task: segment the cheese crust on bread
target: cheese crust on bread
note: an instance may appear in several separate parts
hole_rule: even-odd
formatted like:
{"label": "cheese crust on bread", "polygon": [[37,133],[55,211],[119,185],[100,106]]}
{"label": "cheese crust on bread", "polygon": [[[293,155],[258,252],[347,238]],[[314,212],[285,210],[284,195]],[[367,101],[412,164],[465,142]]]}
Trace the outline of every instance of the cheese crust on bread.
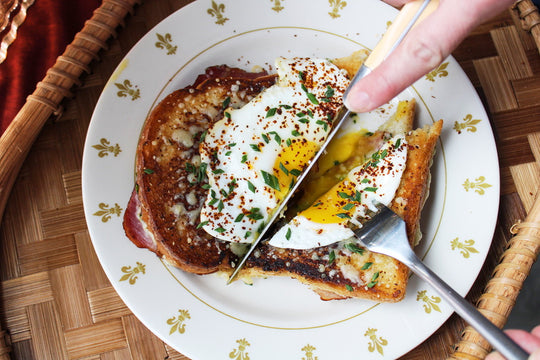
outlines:
{"label": "cheese crust on bread", "polygon": [[[230,274],[247,248],[244,244],[237,244],[211,237],[200,227],[199,212],[207,195],[204,163],[200,162],[199,145],[210,125],[223,117],[224,105],[240,107],[275,82],[275,75],[255,74],[225,67],[215,67],[210,69],[191,86],[174,92],[168,96],[154,109],[144,125],[137,151],[136,168],[136,185],[124,217],[124,228],[127,235],[137,246],[148,248],[169,263],[185,271],[197,274],[221,272]],[[408,268],[394,259],[359,248],[350,241],[304,250],[280,249],[262,242],[246,263],[240,274],[246,283],[255,277],[281,276],[292,277],[309,286],[324,300],[354,297],[386,302],[400,301],[405,295],[408,277]],[[346,160],[310,175],[306,188],[321,189],[333,182],[332,176],[338,177],[352,166],[359,165],[375,151],[383,138],[393,134],[406,134],[408,152],[405,169],[395,196],[390,207],[406,221],[409,242],[413,245],[418,241],[420,214],[428,192],[430,177],[430,167],[436,144],[442,128],[442,120],[426,127],[413,130],[415,101],[405,101],[400,103],[395,115],[374,134],[368,134],[358,141]],[[361,50],[347,58],[337,59],[333,62],[350,74],[355,73],[367,54]],[[304,201],[311,202],[309,195]]]}

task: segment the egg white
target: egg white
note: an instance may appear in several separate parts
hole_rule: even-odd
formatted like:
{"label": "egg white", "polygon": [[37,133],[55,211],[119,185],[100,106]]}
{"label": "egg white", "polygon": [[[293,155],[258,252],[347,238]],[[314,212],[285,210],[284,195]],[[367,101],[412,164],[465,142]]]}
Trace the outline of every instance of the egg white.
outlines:
{"label": "egg white", "polygon": [[331,120],[342,105],[341,101],[349,80],[341,70],[325,59],[307,58],[279,59],[275,61],[279,79],[277,83],[264,91],[240,109],[226,109],[224,118],[213,125],[208,131],[200,147],[201,163],[205,165],[208,178],[208,195],[200,215],[200,227],[214,237],[229,241],[249,243],[253,241],[288,191],[292,183],[326,139],[331,125]]}

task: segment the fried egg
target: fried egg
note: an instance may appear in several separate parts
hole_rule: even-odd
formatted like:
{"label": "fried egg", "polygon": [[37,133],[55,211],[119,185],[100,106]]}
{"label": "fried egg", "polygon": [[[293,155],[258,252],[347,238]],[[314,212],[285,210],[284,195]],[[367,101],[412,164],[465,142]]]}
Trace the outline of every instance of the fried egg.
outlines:
{"label": "fried egg", "polygon": [[347,225],[349,221],[353,221],[356,225],[361,226],[360,220],[368,217],[370,211],[376,211],[374,201],[388,206],[393,199],[398,188],[406,165],[407,153],[407,145],[404,135],[396,135],[388,140],[363,164],[352,169],[343,180],[334,185],[330,190],[316,200],[311,206],[297,214],[288,224],[284,226],[269,240],[269,244],[276,247],[298,249],[310,249],[349,239],[354,235]]}
{"label": "fried egg", "polygon": [[224,118],[212,125],[199,148],[202,164],[206,167],[208,196],[201,210],[199,226],[216,238],[235,242],[252,243],[280,203],[290,190],[298,177],[326,139],[332,125],[333,118],[342,105],[342,98],[349,81],[344,72],[327,60],[314,58],[278,58],[275,63],[279,78],[277,83],[264,91],[240,109],[228,108],[225,101]]}

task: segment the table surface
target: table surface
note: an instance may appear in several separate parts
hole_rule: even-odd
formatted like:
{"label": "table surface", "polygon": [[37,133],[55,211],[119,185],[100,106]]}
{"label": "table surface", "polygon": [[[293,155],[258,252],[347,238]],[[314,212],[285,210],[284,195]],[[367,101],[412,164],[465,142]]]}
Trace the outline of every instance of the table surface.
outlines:
{"label": "table surface", "polygon": [[[91,74],[83,75],[81,85],[74,89],[74,97],[65,101],[63,115],[48,121],[27,157],[9,199],[0,228],[1,261],[0,266],[0,316],[2,328],[10,332],[14,359],[87,359],[151,359],[155,358],[188,359],[161,341],[142,325],[118,297],[101,268],[91,244],[83,213],[81,189],[81,162],[85,136],[95,104],[107,80],[127,51],[154,25],[190,1],[145,1],[125,20],[125,26],[91,65]],[[540,56],[532,37],[520,27],[516,15],[509,11],[476,28],[453,54],[471,80],[486,107],[497,142],[501,171],[501,192],[499,216],[492,246],[485,264],[467,298],[474,302],[481,295],[511,235],[509,230],[512,225],[525,217],[535,198],[540,179]],[[438,331],[401,359],[442,359],[450,355],[465,326],[462,320],[453,314]]]}

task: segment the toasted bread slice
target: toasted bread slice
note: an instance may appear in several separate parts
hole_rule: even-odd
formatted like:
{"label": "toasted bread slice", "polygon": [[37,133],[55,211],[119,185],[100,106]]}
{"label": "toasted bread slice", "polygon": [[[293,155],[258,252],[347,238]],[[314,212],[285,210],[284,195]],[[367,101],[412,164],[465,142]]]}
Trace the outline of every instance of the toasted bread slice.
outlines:
{"label": "toasted bread slice", "polygon": [[211,273],[223,269],[230,269],[228,243],[215,240],[201,229],[197,229],[200,209],[206,195],[202,180],[205,175],[200,160],[198,145],[211,123],[223,116],[223,111],[227,106],[240,107],[265,88],[271,86],[275,81],[275,76],[264,73],[250,73],[235,69],[221,66],[209,68],[206,73],[198,78],[194,86],[173,92],[157,105],[144,125],[137,150],[136,169],[136,191],[134,191],[124,218],[124,228],[128,237],[141,247],[147,247],[165,260],[186,271],[200,274]]}
{"label": "toasted bread slice", "polygon": [[[248,261],[244,273],[254,277],[274,275],[292,277],[308,285],[325,300],[352,297],[365,298],[377,301],[396,302],[404,298],[408,276],[408,268],[397,260],[384,255],[373,253],[363,249],[359,250],[347,245],[355,242],[347,241],[331,245],[307,250],[279,249],[263,244]],[[412,131],[406,137],[409,147],[405,171],[403,175],[396,195],[390,207],[406,221],[407,233],[410,243],[414,243],[419,229],[420,212],[428,190],[429,172],[432,157],[442,126],[442,121],[438,121],[434,125]]]}
{"label": "toasted bread slice", "polygon": [[[211,237],[199,228],[198,213],[206,196],[206,191],[198,154],[198,145],[205,130],[213,122],[222,118],[223,103],[231,99],[231,105],[240,106],[252,96],[273,83],[274,78],[265,74],[261,76],[245,76],[238,72],[229,72],[230,76],[223,76],[224,70],[204,77],[193,86],[172,93],[157,106],[145,124],[138,147],[136,187],[124,218],[124,227],[129,238],[140,247],[146,247],[171,264],[189,272],[200,274],[219,272],[230,273],[245,250],[245,246],[219,240]],[[344,242],[308,250],[278,249],[262,243],[240,273],[242,278],[277,276],[292,277],[309,286],[325,300],[355,297],[390,302],[400,301],[405,294],[408,272],[404,265],[391,258],[366,251],[354,252]],[[421,210],[429,184],[429,170],[436,142],[443,123],[438,121],[433,126],[415,130],[407,135],[409,150],[405,173],[391,207],[405,219],[410,242],[415,242]],[[411,129],[414,112],[414,101],[402,106],[392,122],[380,131],[403,132]],[[354,72],[361,62],[357,61],[348,71]],[[369,154],[366,150],[356,161]],[[347,60],[339,60],[347,64]]]}

